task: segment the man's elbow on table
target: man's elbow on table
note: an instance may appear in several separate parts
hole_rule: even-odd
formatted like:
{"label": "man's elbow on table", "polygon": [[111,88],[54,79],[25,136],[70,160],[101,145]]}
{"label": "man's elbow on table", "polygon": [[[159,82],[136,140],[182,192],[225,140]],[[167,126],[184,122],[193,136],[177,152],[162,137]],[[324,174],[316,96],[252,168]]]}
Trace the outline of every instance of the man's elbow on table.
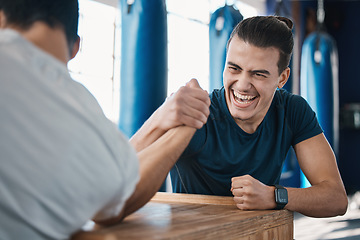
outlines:
{"label": "man's elbow on table", "polygon": [[335,184],[328,186],[333,190],[329,191],[330,196],[328,195],[327,197],[329,202],[331,203],[327,206],[329,206],[330,212],[329,211],[330,216],[329,217],[344,215],[347,211],[348,205],[348,200],[347,196],[346,191],[342,183],[337,183],[335,186]]}
{"label": "man's elbow on table", "polygon": [[336,212],[337,214],[335,215],[343,215],[347,212],[348,204],[348,199],[346,194],[341,194],[340,198],[339,196],[338,204],[334,204],[336,208]]}
{"label": "man's elbow on table", "polygon": [[93,219],[93,220],[96,224],[105,226],[110,225],[116,224],[117,223],[122,222],[125,217],[125,213],[124,209],[123,209],[118,216],[112,217],[112,218],[97,220],[98,219]]}
{"label": "man's elbow on table", "polygon": [[323,215],[325,216],[319,216],[322,217],[332,217],[344,215],[347,211],[348,205],[348,199],[346,193],[342,191],[336,191],[332,192],[334,193],[332,197],[330,197],[328,201],[332,202],[328,205],[328,212]]}

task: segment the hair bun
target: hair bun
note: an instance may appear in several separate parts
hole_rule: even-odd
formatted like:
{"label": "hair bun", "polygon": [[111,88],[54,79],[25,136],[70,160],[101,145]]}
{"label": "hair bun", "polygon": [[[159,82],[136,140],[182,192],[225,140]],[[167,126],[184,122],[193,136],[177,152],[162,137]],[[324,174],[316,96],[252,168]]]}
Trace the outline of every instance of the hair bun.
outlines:
{"label": "hair bun", "polygon": [[288,27],[288,28],[292,30],[293,26],[293,21],[288,18],[279,16],[276,16],[277,19],[285,23]]}

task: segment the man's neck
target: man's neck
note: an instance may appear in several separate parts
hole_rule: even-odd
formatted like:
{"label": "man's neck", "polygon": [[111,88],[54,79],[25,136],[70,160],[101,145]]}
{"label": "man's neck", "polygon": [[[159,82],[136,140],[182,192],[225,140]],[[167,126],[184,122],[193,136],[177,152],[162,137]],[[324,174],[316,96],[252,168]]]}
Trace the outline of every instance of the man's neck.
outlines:
{"label": "man's neck", "polygon": [[48,53],[66,64],[70,58],[69,53],[68,46],[65,34],[61,28],[52,28],[41,22],[37,22],[32,25],[30,29],[26,30],[22,30],[15,28],[13,29],[19,32],[26,39],[44,51]]}
{"label": "man's neck", "polygon": [[249,134],[253,134],[256,131],[260,124],[256,123],[256,124],[248,122],[249,121],[244,121],[236,119],[235,120],[235,121],[240,128],[244,131]]}

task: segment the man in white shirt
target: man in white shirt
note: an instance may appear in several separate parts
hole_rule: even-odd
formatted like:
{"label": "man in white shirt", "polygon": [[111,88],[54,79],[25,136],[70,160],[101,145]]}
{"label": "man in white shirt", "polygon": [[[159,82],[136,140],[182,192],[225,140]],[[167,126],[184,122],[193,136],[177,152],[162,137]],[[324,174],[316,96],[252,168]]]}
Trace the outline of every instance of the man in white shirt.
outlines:
{"label": "man in white shirt", "polygon": [[210,104],[208,93],[200,88],[195,80],[190,81],[181,91],[192,92],[197,99],[189,108],[195,111],[188,116],[193,120],[185,119],[182,123],[192,127],[181,126],[167,131],[146,140],[146,146],[134,149],[130,143],[104,115],[96,100],[82,85],[72,80],[65,64],[76,55],[80,43],[77,35],[78,15],[78,0],[0,0],[0,164],[0,239],[66,239],[78,230],[90,219],[102,224],[113,223],[121,220],[145,204],[158,190],[169,171],[191,139],[196,129],[202,127],[209,113],[208,108]]}

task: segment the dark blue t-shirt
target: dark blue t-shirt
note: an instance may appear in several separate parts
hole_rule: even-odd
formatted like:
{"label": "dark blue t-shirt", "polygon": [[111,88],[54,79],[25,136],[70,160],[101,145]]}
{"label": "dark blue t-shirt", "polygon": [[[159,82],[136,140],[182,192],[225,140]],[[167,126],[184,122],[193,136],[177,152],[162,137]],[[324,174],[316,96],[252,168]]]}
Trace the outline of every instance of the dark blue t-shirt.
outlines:
{"label": "dark blue t-shirt", "polygon": [[289,148],[302,141],[322,133],[315,114],[306,101],[300,96],[292,94],[284,90],[277,90],[271,105],[264,119],[254,134],[247,134],[236,124],[227,107],[223,88],[214,90],[210,96],[211,101],[210,114],[207,123],[195,133],[189,145],[171,171],[173,192],[214,195],[231,196],[231,178],[248,174],[267,185],[272,185],[279,182],[283,164]]}

